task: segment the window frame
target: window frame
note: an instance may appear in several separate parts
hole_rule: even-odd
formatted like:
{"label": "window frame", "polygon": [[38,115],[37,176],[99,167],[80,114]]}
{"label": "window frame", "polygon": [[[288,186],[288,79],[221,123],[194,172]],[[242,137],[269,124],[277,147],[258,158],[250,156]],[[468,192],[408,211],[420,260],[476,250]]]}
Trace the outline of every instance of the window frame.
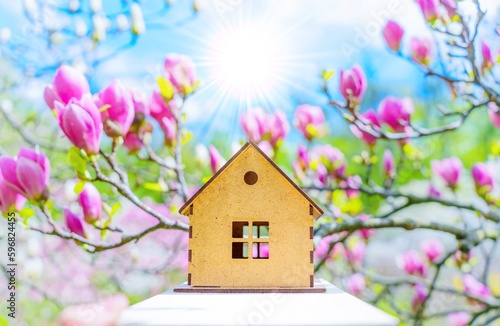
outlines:
{"label": "window frame", "polygon": [[[231,224],[232,228],[231,232],[232,236],[231,255],[232,259],[252,259],[261,260],[270,259],[270,240],[270,225],[269,221],[250,221],[234,220]],[[267,245],[268,253],[267,257],[261,257],[261,252],[260,254],[262,244]],[[263,228],[267,228],[267,236],[262,236],[261,233]],[[244,250],[245,243],[247,246],[247,257],[244,257]],[[254,244],[256,248],[258,256],[254,258]],[[241,248],[241,254],[239,251],[238,246],[236,243],[242,243]],[[245,237],[244,227],[248,227],[246,236]],[[254,234],[254,227],[256,227],[256,234]]]}

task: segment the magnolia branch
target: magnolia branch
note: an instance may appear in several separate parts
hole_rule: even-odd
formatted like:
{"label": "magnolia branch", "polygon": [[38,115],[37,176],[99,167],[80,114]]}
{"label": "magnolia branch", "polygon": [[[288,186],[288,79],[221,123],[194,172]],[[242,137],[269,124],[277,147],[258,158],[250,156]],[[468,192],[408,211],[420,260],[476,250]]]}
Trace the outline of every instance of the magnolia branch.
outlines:
{"label": "magnolia branch", "polygon": [[[384,198],[395,197],[403,197],[407,199],[407,202],[400,207],[397,211],[415,205],[429,203],[437,203],[449,207],[453,207],[479,213],[487,219],[497,223],[500,222],[500,211],[494,211],[488,207],[481,207],[473,205],[469,205],[449,200],[427,196],[420,196],[409,194],[405,194],[398,191],[382,188],[377,186],[371,187],[367,187],[362,185],[356,188],[348,187],[320,187],[312,186],[304,187],[304,189],[324,191],[347,190],[357,190],[369,195],[376,196],[380,196]],[[392,214],[387,213],[382,217],[387,217]]]}
{"label": "magnolia branch", "polygon": [[[117,182],[102,173],[100,168],[97,162],[94,160],[90,162],[96,173],[96,180],[102,181],[107,183],[111,185],[123,196],[129,200],[135,205],[147,213],[154,217],[166,228],[172,229],[176,229],[186,231],[188,230],[188,225],[178,220],[174,221],[169,219],[160,213],[154,210],[141,201],[125,183]],[[110,165],[115,172],[120,171],[119,175],[124,173],[116,165],[112,159]],[[119,178],[126,178],[123,175]],[[110,159],[109,155],[107,159]]]}
{"label": "magnolia branch", "polygon": [[354,125],[361,130],[376,138],[390,140],[401,140],[425,137],[439,134],[458,129],[463,125],[472,112],[480,108],[484,108],[490,101],[489,99],[472,105],[467,109],[461,112],[454,112],[454,114],[459,116],[459,118],[448,124],[433,128],[425,128],[416,126],[410,123],[411,131],[407,131],[403,133],[398,133],[386,131],[370,123],[344,105],[332,100],[329,101],[329,105],[335,108],[347,122]]}
{"label": "magnolia branch", "polygon": [[[177,177],[177,182],[178,180],[181,190],[182,198],[185,202],[189,199],[188,194],[187,186],[184,174],[184,168],[182,160],[182,154],[181,150],[182,142],[183,131],[182,116],[182,106],[180,106],[178,110],[174,110],[173,114],[175,119],[176,127],[176,138],[174,148],[174,157],[176,162],[175,169]],[[182,101],[185,102],[185,96]]]}
{"label": "magnolia branch", "polygon": [[84,244],[83,248],[87,251],[93,253],[107,250],[119,247],[131,242],[140,240],[143,237],[150,233],[159,229],[172,229],[172,227],[160,221],[159,223],[138,233],[133,235],[129,235],[122,233],[120,241],[112,243],[106,243],[92,240],[71,232],[68,232],[61,228],[53,219],[46,206],[41,205],[40,209],[51,227],[49,231],[29,225],[29,229],[47,235],[54,235],[67,240],[73,240],[78,243]]}
{"label": "magnolia branch", "polygon": [[10,112],[9,114],[1,104],[0,106],[0,111],[5,119],[9,124],[13,130],[14,130],[22,137],[25,142],[34,147],[37,146],[51,150],[54,150],[60,152],[67,153],[67,148],[61,147],[54,142],[50,142],[39,138],[33,135],[25,129],[23,125],[10,116]]}

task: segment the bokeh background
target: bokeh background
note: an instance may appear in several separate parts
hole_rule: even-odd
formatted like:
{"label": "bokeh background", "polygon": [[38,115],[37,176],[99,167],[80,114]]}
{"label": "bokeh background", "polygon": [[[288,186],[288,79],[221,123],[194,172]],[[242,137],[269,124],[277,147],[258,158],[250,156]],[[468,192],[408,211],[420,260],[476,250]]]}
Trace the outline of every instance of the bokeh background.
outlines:
{"label": "bokeh background", "polygon": [[[458,105],[450,88],[438,78],[430,78],[417,66],[388,50],[381,35],[386,21],[391,18],[402,24],[409,35],[432,37],[416,3],[410,0],[358,0],[266,1],[262,0],[220,1],[185,0],[169,1],[139,1],[146,24],[145,32],[135,36],[119,17],[120,12],[126,13],[131,1],[104,0],[100,11],[109,18],[110,29],[104,37],[93,36],[92,1],[10,1],[0,0],[0,99],[2,108],[33,133],[58,143],[62,137],[43,98],[43,89],[61,63],[69,63],[87,75],[93,94],[118,78],[126,85],[147,93],[153,91],[166,54],[177,53],[189,56],[196,65],[200,87],[184,106],[191,139],[185,147],[186,178],[190,184],[200,184],[211,176],[210,166],[198,163],[206,159],[198,144],[214,144],[227,160],[246,138],[240,125],[241,114],[259,106],[267,112],[284,111],[288,120],[292,122],[297,105],[306,103],[322,107],[326,117],[328,132],[319,142],[337,146],[352,161],[348,168],[354,174],[363,170],[355,158],[364,149],[362,141],[352,136],[347,123],[330,107],[322,89],[321,71],[329,68],[336,72],[329,87],[338,89],[338,72],[357,64],[364,68],[369,85],[360,110],[375,108],[388,95],[413,98],[416,109],[414,120],[425,126],[436,126],[446,121],[434,107]],[[186,279],[187,255],[187,234],[181,231],[159,230],[133,244],[96,254],[85,253],[76,243],[19,228],[17,241],[19,272],[18,302],[19,320],[28,325],[49,325],[55,323],[60,312],[65,306],[97,300],[117,292],[125,293],[132,304],[162,292]],[[467,167],[475,162],[487,160],[498,148],[499,130],[490,124],[485,111],[471,116],[466,125],[458,131],[414,141],[410,155],[414,162],[401,170],[399,183],[405,184],[405,190],[420,194],[427,193],[431,159],[458,155]],[[399,229],[377,231],[365,254],[366,268],[390,276],[401,276],[395,257],[404,251],[418,248],[421,240],[435,233],[419,230],[410,233]],[[156,221],[126,201],[116,201],[110,187],[100,188],[104,199],[117,204],[116,223],[133,233]],[[64,201],[74,200],[72,171],[67,165],[65,155],[54,152],[50,154],[53,170],[61,172],[53,178],[62,181],[52,190]],[[480,0],[481,8],[488,12],[479,31],[479,39],[488,38],[499,44],[495,28],[500,22],[500,3],[495,0]],[[292,128],[275,160],[291,176],[297,145],[306,143],[299,131]],[[404,210],[400,216],[454,222],[458,215],[456,210],[432,205]],[[0,121],[0,144],[3,154],[14,154],[27,143],[2,115]],[[167,216],[174,216],[182,201],[162,203],[163,195],[151,189],[139,189],[142,199]],[[344,289],[347,281],[343,277],[352,267],[338,261],[319,271],[322,275]],[[120,159],[138,176],[156,171],[121,152]],[[449,305],[458,304],[464,299],[442,295],[435,298],[430,309],[438,310]],[[456,193],[457,198],[469,198],[475,190],[471,182]],[[455,245],[455,239],[447,234],[437,236],[448,249]],[[151,144],[158,147],[162,142],[161,131],[154,130]],[[411,292],[401,290],[397,295],[409,306]],[[486,263],[479,257],[464,268],[470,270]],[[374,209],[380,204],[374,199],[364,204]],[[493,257],[500,257],[498,249],[487,246]],[[500,270],[498,258],[491,261],[492,269]],[[342,100],[340,92],[333,92],[334,100]],[[80,5],[76,12],[71,11],[71,3]],[[374,172],[375,178],[382,173],[379,166]],[[450,271],[448,280],[450,284],[454,274]],[[39,12],[42,2],[47,11]],[[0,324],[6,324],[7,320],[3,315]],[[397,143],[386,146],[396,150]],[[436,319],[435,324],[440,325],[444,319]],[[375,151],[381,157],[382,148]],[[2,249],[5,234],[2,230]]]}

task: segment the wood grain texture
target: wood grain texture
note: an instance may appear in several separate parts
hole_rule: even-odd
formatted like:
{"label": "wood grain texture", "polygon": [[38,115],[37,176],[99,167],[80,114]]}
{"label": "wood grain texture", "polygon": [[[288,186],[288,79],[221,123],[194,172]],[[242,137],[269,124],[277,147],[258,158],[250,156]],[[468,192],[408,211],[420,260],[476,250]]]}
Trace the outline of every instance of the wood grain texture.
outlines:
{"label": "wood grain texture", "polygon": [[[188,245],[191,252],[191,261],[188,265],[188,272],[191,276],[190,285],[207,287],[260,288],[294,287],[311,288],[310,278],[313,274],[313,265],[310,260],[310,253],[314,248],[310,233],[314,219],[322,214],[303,192],[297,190],[297,186],[253,144],[247,144],[230,160],[226,166],[189,201],[181,212],[190,216],[191,234]],[[252,222],[269,222],[269,238],[253,239]],[[252,243],[263,242],[269,243],[269,259],[253,259]],[[247,238],[233,238],[233,221],[248,222]],[[246,258],[233,259],[233,242],[248,243],[248,250]],[[254,175],[249,182],[248,171],[256,173],[257,180],[253,185]]]}

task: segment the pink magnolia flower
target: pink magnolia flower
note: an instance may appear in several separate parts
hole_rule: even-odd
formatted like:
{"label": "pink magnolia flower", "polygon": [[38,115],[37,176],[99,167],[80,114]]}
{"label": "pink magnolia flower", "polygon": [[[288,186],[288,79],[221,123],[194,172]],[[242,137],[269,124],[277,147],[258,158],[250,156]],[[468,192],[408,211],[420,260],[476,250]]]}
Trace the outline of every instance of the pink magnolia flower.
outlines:
{"label": "pink magnolia flower", "polygon": [[153,118],[158,122],[164,133],[165,137],[165,144],[171,146],[175,143],[176,131],[177,129],[174,115],[172,110],[177,110],[177,105],[175,100],[166,101],[158,91],[153,92],[150,104],[150,113]]}
{"label": "pink magnolia flower", "polygon": [[325,186],[328,185],[328,176],[329,176],[327,168],[322,164],[319,164],[316,169],[315,174],[316,179],[317,179],[320,184]]}
{"label": "pink magnolia flower", "polygon": [[422,39],[416,38],[418,37],[414,37],[410,40],[410,44],[411,56],[412,60],[423,65],[429,65],[431,60],[432,54],[432,41],[426,38]]}
{"label": "pink magnolia flower", "polygon": [[480,282],[473,276],[471,274],[467,274],[463,276],[464,291],[468,294],[479,298],[486,298],[491,296],[491,293],[487,286]]}
{"label": "pink magnolia flower", "polygon": [[425,19],[429,22],[433,23],[438,17],[439,19],[439,7],[440,3],[439,0],[416,0],[418,4],[420,7]]}
{"label": "pink magnolia flower", "polygon": [[144,118],[150,114],[149,100],[144,93],[141,92],[136,90],[132,90],[131,93],[132,100],[134,111],[134,116],[133,125],[140,125],[140,124],[144,119]]}
{"label": "pink magnolia flower", "polygon": [[400,48],[402,39],[403,38],[404,30],[399,24],[392,20],[389,20],[383,30],[383,35],[387,45],[391,50],[398,52]]}
{"label": "pink magnolia flower", "polygon": [[493,57],[490,45],[486,39],[483,39],[481,46],[482,57],[483,59],[481,65],[481,72],[484,74],[488,73],[493,67],[495,63]]}
{"label": "pink magnolia flower", "polygon": [[469,313],[463,312],[456,312],[449,314],[447,317],[447,321],[448,325],[453,326],[465,326],[469,325],[469,321],[471,320],[471,317]]}
{"label": "pink magnolia flower", "polygon": [[488,193],[494,188],[494,171],[491,166],[485,163],[478,163],[473,165],[471,169],[471,173],[476,187],[477,192],[481,195]]}
{"label": "pink magnolia flower", "polygon": [[350,69],[342,70],[340,74],[340,91],[344,98],[348,103],[354,102],[356,104],[360,103],[367,88],[367,82],[365,74],[363,70],[359,65],[355,65]]}
{"label": "pink magnolia flower", "polygon": [[302,171],[305,171],[309,166],[310,159],[309,157],[309,153],[306,147],[302,145],[299,145],[298,148],[297,157],[297,161]]}
{"label": "pink magnolia flower", "polygon": [[321,131],[324,126],[325,118],[324,114],[321,108],[316,106],[312,106],[307,104],[303,104],[298,106],[295,113],[294,125],[304,136],[307,140],[311,140],[317,136],[320,135]]}
{"label": "pink magnolia flower", "polygon": [[344,248],[342,243],[336,243],[330,251],[331,244],[339,239],[338,233],[333,235],[329,235],[324,237],[320,240],[316,246],[315,251],[315,256],[321,260],[330,259],[336,256],[344,254]]}
{"label": "pink magnolia flower", "polygon": [[258,243],[253,243],[252,254],[252,258],[269,258],[269,245],[268,243],[264,243],[256,244]]}
{"label": "pink magnolia flower", "polygon": [[318,146],[315,150],[316,155],[318,155],[321,162],[327,170],[329,174],[336,176],[341,176],[344,174],[345,166],[345,157],[343,153],[339,149],[328,144]]}
{"label": "pink magnolia flower", "polygon": [[401,269],[406,273],[412,275],[422,276],[426,276],[427,272],[427,267],[418,252],[414,251],[409,251],[402,254],[399,258],[398,264]]}
{"label": "pink magnolia flower", "polygon": [[409,125],[411,116],[414,111],[413,101],[409,98],[404,98],[386,97],[380,102],[378,109],[378,115],[381,122],[389,126],[396,132],[400,133],[409,131],[411,128]]}
{"label": "pink magnolia flower", "polygon": [[107,135],[111,137],[125,136],[131,126],[135,116],[134,109],[134,104],[131,91],[123,86],[118,80],[114,80],[112,83],[96,95],[96,103],[100,109],[106,105],[110,107],[101,112],[102,118],[104,125],[104,130]]}
{"label": "pink magnolia flower", "polygon": [[[361,235],[363,239],[368,240],[374,234],[375,230],[373,229],[360,229],[359,232]],[[358,216],[358,219],[362,221],[366,221],[370,219],[370,216],[366,214],[362,214]]]}
{"label": "pink magnolia flower", "polygon": [[26,199],[18,193],[15,190],[8,186],[0,170],[0,212],[7,214],[13,210],[17,211],[21,210],[25,203]]}
{"label": "pink magnolia flower", "polygon": [[72,99],[67,105],[64,105],[60,102],[55,102],[55,109],[59,124],[63,132],[74,145],[79,148],[84,150],[88,154],[98,154],[100,147],[100,135],[102,127],[102,122],[99,110],[91,98],[90,93],[83,96],[81,100]]}
{"label": "pink magnolia flower", "polygon": [[430,184],[428,192],[428,196],[430,197],[437,198],[441,198],[441,192],[432,184]]}
{"label": "pink magnolia flower", "polygon": [[290,130],[290,127],[284,112],[280,110],[270,115],[268,119],[268,128],[270,135],[269,143],[275,148],[279,142],[284,139]]}
{"label": "pink magnolia flower", "polygon": [[395,161],[394,157],[392,153],[388,148],[384,152],[382,166],[383,164],[383,173],[386,178],[393,178],[396,172],[395,169]]}
{"label": "pink magnolia flower", "polygon": [[186,88],[191,88],[195,85],[196,79],[196,70],[195,66],[193,62],[189,57],[177,54],[170,54],[165,58],[164,65],[165,73],[175,89],[179,94],[186,95]]}
{"label": "pink magnolia flower", "polygon": [[243,113],[241,116],[240,122],[243,130],[249,139],[258,144],[263,138],[264,134],[268,132],[267,120],[267,116],[262,108],[255,108]]}
{"label": "pink magnolia flower", "polygon": [[411,301],[412,309],[415,313],[416,312],[420,309],[422,304],[426,300],[428,295],[428,291],[426,287],[421,283],[416,283],[414,287],[414,292]]}
{"label": "pink magnolia flower", "polygon": [[159,123],[164,133],[165,139],[165,144],[169,146],[173,146],[175,144],[177,131],[177,127],[175,121],[171,119],[164,117]]}
{"label": "pink magnolia flower", "polygon": [[361,176],[357,175],[353,175],[355,176],[350,176],[345,180],[344,180],[339,183],[340,187],[344,188],[346,192],[347,197],[350,198],[355,197],[359,197],[360,192],[358,190],[362,184]]}
{"label": "pink magnolia flower", "polygon": [[448,14],[449,18],[453,18],[457,13],[456,14],[457,5],[456,0],[441,0],[441,2],[443,5]]}
{"label": "pink magnolia flower", "polygon": [[98,221],[102,215],[102,200],[99,192],[95,186],[91,183],[87,182],[84,187],[83,191],[79,195],[79,202],[82,208],[84,217],[86,222],[91,223]]}
{"label": "pink magnolia flower", "polygon": [[362,241],[358,241],[346,247],[346,257],[349,262],[354,265],[361,265],[363,261],[366,249],[365,243]]}
{"label": "pink magnolia flower", "polygon": [[67,104],[72,99],[80,100],[84,94],[90,93],[90,88],[87,80],[84,75],[71,66],[63,65],[56,70],[52,84],[53,85],[46,86],[44,92],[44,98],[48,106],[52,109],[54,109],[54,102],[57,101]]}
{"label": "pink magnolia flower", "polygon": [[70,231],[71,232],[80,236],[86,238],[86,232],[81,218],[70,210],[66,208],[65,210],[64,208],[64,214],[66,225]]}
{"label": "pink magnolia flower", "polygon": [[457,187],[458,183],[463,167],[462,163],[459,158],[455,157],[447,158],[440,161],[436,161],[436,160],[432,162],[432,167],[433,171],[441,177],[445,182],[447,186],[453,189]]}
{"label": "pink magnolia flower", "polygon": [[210,159],[210,163],[213,175],[214,174],[227,162],[225,160],[216,148],[212,145],[210,145],[209,148]]}
{"label": "pink magnolia flower", "polygon": [[433,239],[428,239],[424,240],[421,244],[421,249],[424,254],[428,259],[430,262],[437,263],[443,257],[444,251],[444,247],[441,242],[437,239],[431,238]]}
{"label": "pink magnolia flower", "polygon": [[126,136],[124,138],[124,142],[123,144],[127,149],[129,153],[134,153],[138,151],[143,147],[143,143],[136,132],[128,132]]}
{"label": "pink magnolia flower", "polygon": [[129,300],[124,294],[115,294],[103,300],[100,300],[94,303],[75,305],[67,307],[64,309],[59,317],[60,326],[84,326],[88,325],[101,326],[108,326],[117,324],[121,314],[129,305]]}
{"label": "pink magnolia flower", "polygon": [[50,163],[45,155],[32,149],[22,148],[18,153],[16,158],[12,158],[5,156],[0,157],[0,171],[3,176],[3,179],[6,185],[16,192],[31,200],[45,199],[48,195],[48,185],[50,173]]}
{"label": "pink magnolia flower", "polygon": [[[373,146],[376,142],[378,138],[363,130],[362,130],[355,125],[351,124],[350,128],[353,134],[358,138],[362,140],[369,146]],[[369,124],[365,128],[369,128],[373,129],[373,126],[380,128],[381,126],[376,113],[371,109],[361,115],[361,118],[365,120]]]}
{"label": "pink magnolia flower", "polygon": [[491,123],[497,128],[500,128],[500,109],[494,102],[490,102],[488,106],[488,112],[490,119]]}
{"label": "pink magnolia flower", "polygon": [[363,275],[359,273],[355,273],[348,278],[346,286],[347,291],[352,294],[357,296],[361,295],[364,290],[366,287],[366,283],[365,279]]}

